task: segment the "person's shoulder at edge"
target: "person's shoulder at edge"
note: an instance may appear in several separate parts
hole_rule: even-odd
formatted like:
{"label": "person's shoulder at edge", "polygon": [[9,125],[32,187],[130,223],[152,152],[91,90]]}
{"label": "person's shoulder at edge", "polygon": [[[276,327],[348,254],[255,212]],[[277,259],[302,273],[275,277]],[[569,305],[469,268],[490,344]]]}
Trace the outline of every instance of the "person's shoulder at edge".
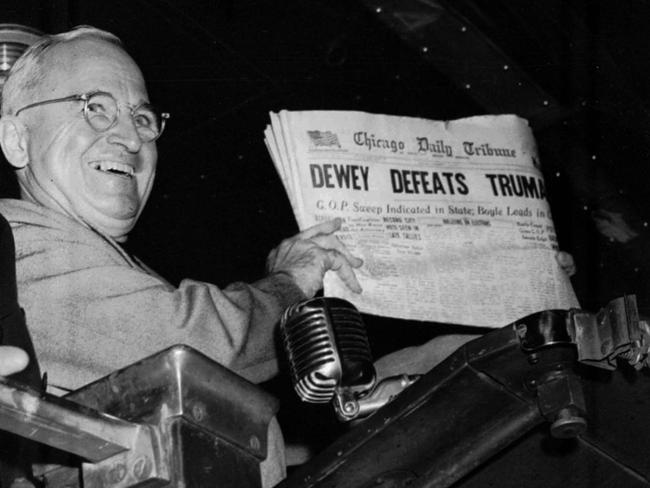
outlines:
{"label": "person's shoulder at edge", "polygon": [[15,224],[27,223],[47,227],[53,227],[57,224],[62,225],[66,225],[75,224],[74,220],[60,213],[38,204],[25,200],[2,198],[0,201],[0,212],[10,224]]}
{"label": "person's shoulder at edge", "polygon": [[64,240],[89,242],[96,239],[100,242],[105,242],[106,238],[71,217],[44,206],[27,200],[7,199],[0,199],[0,213],[9,223],[16,239],[16,232],[26,228],[33,228],[39,232],[45,231],[55,233],[60,237],[67,236]]}

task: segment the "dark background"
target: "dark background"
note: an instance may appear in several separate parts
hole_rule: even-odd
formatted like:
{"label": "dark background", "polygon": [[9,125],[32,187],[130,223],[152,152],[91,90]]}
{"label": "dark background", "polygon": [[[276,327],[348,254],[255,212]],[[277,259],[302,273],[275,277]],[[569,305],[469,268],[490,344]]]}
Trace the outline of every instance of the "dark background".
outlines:
{"label": "dark background", "polygon": [[[438,119],[448,119],[486,113],[516,113],[530,120],[537,139],[561,247],[574,255],[579,269],[573,280],[583,307],[592,311],[622,293],[637,293],[642,312],[648,307],[646,250],[648,179],[648,63],[650,3],[638,0],[624,2],[535,0],[444,1],[426,0],[216,0],[212,1],[130,0],[94,1],[70,0],[3,2],[0,22],[24,24],[48,32],[59,32],[79,24],[90,24],[117,34],[144,71],[152,101],[173,115],[159,144],[159,171],[151,199],[127,247],[173,283],[187,277],[225,285],[236,280],[252,281],[263,274],[266,255],[273,246],[298,230],[285,194],[262,140],[269,111],[324,109],[355,110]],[[418,343],[447,328],[367,316],[366,320],[376,356],[406,345]],[[625,245],[610,241],[597,232],[591,217],[599,208],[620,211],[640,236]],[[284,399],[298,431],[315,407],[294,405],[285,376],[266,386]],[[11,173],[4,167],[1,185],[5,194],[12,194]]]}

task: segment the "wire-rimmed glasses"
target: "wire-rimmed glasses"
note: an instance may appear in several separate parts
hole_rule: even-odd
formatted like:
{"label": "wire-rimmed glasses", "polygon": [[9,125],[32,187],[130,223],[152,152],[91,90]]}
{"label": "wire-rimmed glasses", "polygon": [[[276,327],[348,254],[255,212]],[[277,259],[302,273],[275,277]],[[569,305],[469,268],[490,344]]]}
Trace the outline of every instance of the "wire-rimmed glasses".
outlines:
{"label": "wire-rimmed glasses", "polygon": [[[111,93],[99,91],[92,92],[36,102],[25,106],[16,111],[15,115],[18,116],[22,111],[42,105],[54,103],[80,101],[84,103],[82,111],[86,121],[94,130],[101,133],[110,129],[116,124],[119,113],[119,106],[117,101]],[[153,106],[146,102],[134,107],[128,107],[136,130],[143,143],[151,142],[159,138],[164,129],[166,120],[170,117],[169,113],[159,111]]]}

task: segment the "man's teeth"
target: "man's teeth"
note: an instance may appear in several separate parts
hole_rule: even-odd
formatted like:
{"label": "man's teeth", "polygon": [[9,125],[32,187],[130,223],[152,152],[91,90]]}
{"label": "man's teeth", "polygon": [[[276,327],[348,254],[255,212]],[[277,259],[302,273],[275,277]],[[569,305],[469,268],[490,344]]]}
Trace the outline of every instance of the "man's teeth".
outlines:
{"label": "man's teeth", "polygon": [[94,169],[112,173],[116,174],[125,175],[131,177],[135,174],[134,168],[126,164],[110,161],[102,161],[98,162],[94,162],[93,165]]}

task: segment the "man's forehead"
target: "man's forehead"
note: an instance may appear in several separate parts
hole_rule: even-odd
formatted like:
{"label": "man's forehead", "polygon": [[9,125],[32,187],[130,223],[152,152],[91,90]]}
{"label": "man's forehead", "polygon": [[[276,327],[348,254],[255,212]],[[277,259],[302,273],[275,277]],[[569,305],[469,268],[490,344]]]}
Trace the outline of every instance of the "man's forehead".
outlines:
{"label": "man's forehead", "polygon": [[97,89],[108,89],[113,84],[120,84],[130,90],[141,91],[146,97],[146,87],[140,70],[132,58],[120,47],[109,42],[98,39],[83,38],[55,45],[45,62],[45,76],[43,88],[52,93],[59,92],[64,96],[72,90],[87,91]]}

